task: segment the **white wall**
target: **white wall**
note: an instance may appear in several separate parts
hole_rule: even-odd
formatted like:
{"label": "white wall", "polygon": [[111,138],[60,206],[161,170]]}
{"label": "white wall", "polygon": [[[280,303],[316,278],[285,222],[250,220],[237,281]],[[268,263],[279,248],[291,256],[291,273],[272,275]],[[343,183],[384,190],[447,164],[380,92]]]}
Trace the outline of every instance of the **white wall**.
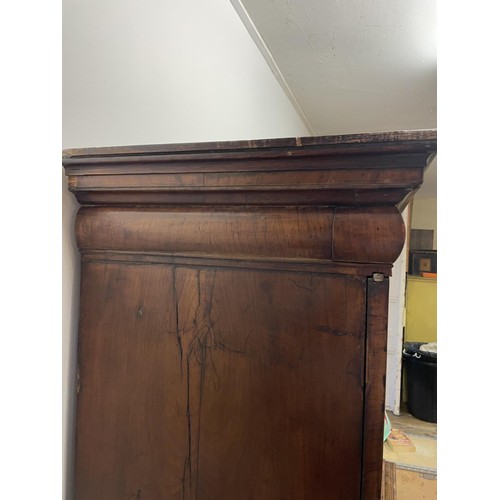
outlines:
{"label": "white wall", "polygon": [[[283,92],[228,0],[193,0],[186,2],[167,0],[63,0],[63,148],[73,147],[268,138],[310,135]],[[73,233],[74,219],[78,206],[66,188],[66,181],[63,176],[63,454],[65,462],[65,484],[66,498],[71,498],[74,412],[75,398],[76,337],[78,313],[79,259]]]}
{"label": "white wall", "polygon": [[[67,189],[67,180],[63,172],[62,181],[62,369],[63,411],[62,420],[63,442],[63,487],[66,492],[67,471],[71,481],[72,475],[73,459],[72,454],[74,442],[73,430],[74,420],[75,394],[76,341],[78,319],[79,279],[79,256],[73,232],[74,220],[79,205]],[[68,492],[64,498],[71,498]]]}
{"label": "white wall", "polygon": [[221,0],[193,0],[186,2],[167,0],[64,0],[63,5],[63,142],[65,147],[240,139],[307,134],[306,130],[247,33],[229,1]]}
{"label": "white wall", "polygon": [[437,197],[427,198],[419,198],[415,197],[413,201],[411,220],[411,229],[427,229],[434,230],[433,249],[437,250]]}
{"label": "white wall", "polygon": [[[400,412],[401,376],[404,317],[406,278],[407,256],[407,247],[408,241],[406,240],[401,253],[394,265],[390,279],[389,293],[388,316],[387,354],[386,377],[386,386],[385,407],[398,416]],[[409,222],[409,211],[407,207],[402,214],[406,228]]]}

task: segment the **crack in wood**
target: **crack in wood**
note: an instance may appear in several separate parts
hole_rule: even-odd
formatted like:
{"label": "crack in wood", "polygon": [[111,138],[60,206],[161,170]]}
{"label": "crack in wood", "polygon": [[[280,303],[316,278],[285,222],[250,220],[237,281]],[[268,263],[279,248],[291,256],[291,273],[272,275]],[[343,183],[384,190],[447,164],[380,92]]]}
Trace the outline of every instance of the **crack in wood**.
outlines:
{"label": "crack in wood", "polygon": [[187,455],[184,463],[184,467],[182,480],[183,494],[183,499],[187,498],[186,497],[186,482],[189,477],[189,491],[192,492],[192,465],[191,461],[192,451],[192,430],[191,426],[190,387],[190,360],[188,355],[187,363],[186,384],[186,399],[187,397],[186,406],[187,430],[188,435],[187,438]]}
{"label": "crack in wood", "polygon": [[[186,398],[187,454],[184,463],[182,479],[182,491],[183,499],[190,498],[193,493],[197,497],[198,483],[198,468],[200,456],[200,432],[202,409],[207,373],[207,369],[211,370],[214,388],[217,388],[218,375],[213,354],[217,349],[221,351],[241,355],[249,354],[244,350],[234,348],[227,344],[219,338],[220,332],[217,328],[217,320],[213,317],[214,295],[217,271],[207,271],[197,270],[195,288],[197,295],[197,303],[193,319],[185,318],[182,311],[183,305],[180,276],[176,267],[173,276],[173,287],[175,311],[175,329],[179,359],[181,366],[181,380],[184,372],[185,393]],[[191,338],[188,343],[183,342],[183,334],[188,331],[183,329],[183,323],[186,319],[192,326],[189,331]],[[199,369],[199,380],[198,384],[193,385],[193,378]],[[193,418],[197,414],[197,430],[194,426]],[[249,338],[251,331],[245,338],[245,350]]]}
{"label": "crack in wood", "polygon": [[182,341],[180,333],[179,305],[176,274],[178,268],[174,267],[173,272],[173,291],[175,307],[176,334],[177,344],[178,349],[179,353],[180,366],[181,382],[183,378],[183,350]]}

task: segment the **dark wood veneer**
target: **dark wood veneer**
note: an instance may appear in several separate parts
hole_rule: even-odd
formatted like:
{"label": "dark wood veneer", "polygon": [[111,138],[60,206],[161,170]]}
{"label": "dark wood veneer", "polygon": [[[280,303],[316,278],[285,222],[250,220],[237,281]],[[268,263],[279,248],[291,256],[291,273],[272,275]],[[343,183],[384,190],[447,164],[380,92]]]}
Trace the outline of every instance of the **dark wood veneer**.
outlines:
{"label": "dark wood veneer", "polygon": [[82,205],[76,220],[76,237],[82,256],[77,401],[75,495],[76,500],[169,499],[188,500],[375,499],[380,497],[389,274],[404,244],[405,231],[400,212],[422,182],[425,167],[436,152],[436,131],[403,132],[211,143],[73,149],[62,152],[70,189]]}

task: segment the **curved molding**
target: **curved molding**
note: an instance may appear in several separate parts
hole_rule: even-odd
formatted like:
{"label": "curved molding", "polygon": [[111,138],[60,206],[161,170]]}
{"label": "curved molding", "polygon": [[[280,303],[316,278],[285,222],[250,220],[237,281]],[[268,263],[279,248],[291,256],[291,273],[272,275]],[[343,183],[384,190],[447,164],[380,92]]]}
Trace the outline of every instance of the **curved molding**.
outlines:
{"label": "curved molding", "polygon": [[83,206],[77,217],[76,230],[78,244],[83,254],[130,254],[140,260],[147,258],[196,258],[235,262],[279,262],[325,267],[351,268],[351,274],[374,265],[385,270],[395,261],[403,248],[405,233],[400,211],[421,185],[425,168],[436,153],[437,135],[435,129],[366,134],[208,143],[89,148],[65,150],[63,156],[69,187]]}
{"label": "curved molding", "polygon": [[184,255],[200,255],[230,258],[331,260],[331,232],[333,213],[331,209],[278,208],[253,210],[233,208],[212,209],[120,208],[98,208],[88,207],[80,209],[76,223],[77,244],[81,250],[93,249],[119,251]]}
{"label": "curved molding", "polygon": [[333,260],[337,262],[378,263],[394,263],[399,256],[403,248],[406,234],[403,218],[397,209],[393,207],[374,207],[370,208],[340,208],[335,211],[333,229]]}
{"label": "curved molding", "polygon": [[82,207],[78,214],[76,224],[77,243],[82,252],[90,251],[129,252],[231,259],[264,260],[343,263],[371,263],[392,264],[402,250],[405,235],[403,219],[394,207],[332,209],[299,207],[255,209],[230,207],[215,209],[177,208],[156,207],[136,208]]}

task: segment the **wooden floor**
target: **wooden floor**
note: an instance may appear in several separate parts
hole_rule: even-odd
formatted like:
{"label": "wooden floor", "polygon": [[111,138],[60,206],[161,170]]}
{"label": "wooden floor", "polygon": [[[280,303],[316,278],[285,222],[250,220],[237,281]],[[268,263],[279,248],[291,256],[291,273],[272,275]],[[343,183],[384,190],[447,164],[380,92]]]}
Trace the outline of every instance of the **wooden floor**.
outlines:
{"label": "wooden floor", "polygon": [[384,451],[383,500],[436,500],[437,493],[437,424],[425,422],[415,418],[406,411],[402,411],[401,415],[397,416],[388,411],[388,416],[391,422],[391,427],[398,429],[406,434],[415,446],[415,452],[393,452],[387,443],[384,444]]}

